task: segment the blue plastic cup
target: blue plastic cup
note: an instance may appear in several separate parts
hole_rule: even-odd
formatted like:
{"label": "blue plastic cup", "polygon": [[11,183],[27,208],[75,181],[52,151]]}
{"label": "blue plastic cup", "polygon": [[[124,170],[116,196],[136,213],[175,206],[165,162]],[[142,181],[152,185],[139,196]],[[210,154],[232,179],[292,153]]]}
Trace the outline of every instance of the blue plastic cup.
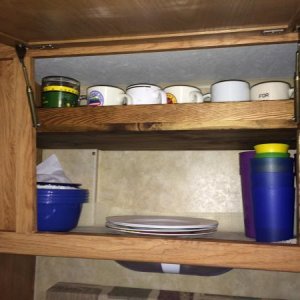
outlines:
{"label": "blue plastic cup", "polygon": [[294,212],[295,198],[293,158],[253,158],[251,161],[251,185],[253,204],[254,220],[256,232],[256,242],[271,242],[287,240],[293,238],[294,224]]}
{"label": "blue plastic cup", "polygon": [[274,188],[293,187],[294,185],[294,174],[291,172],[252,172],[252,185],[256,187],[257,189],[258,187],[265,188]]}
{"label": "blue plastic cup", "polygon": [[294,161],[294,159],[289,157],[286,158],[282,157],[267,157],[263,158],[255,158],[251,159],[251,171],[254,172],[289,172],[293,173]]}
{"label": "blue plastic cup", "polygon": [[295,188],[289,187],[291,188],[253,188],[252,192],[254,209],[254,219],[256,231],[256,242],[271,242],[287,240],[293,238],[294,224],[294,214],[295,192]]}
{"label": "blue plastic cup", "polygon": [[255,151],[245,151],[239,153],[240,176],[241,180],[241,186],[243,205],[244,221],[245,235],[251,238],[255,238],[255,228],[254,221],[253,206],[251,186],[251,172],[250,163],[251,159],[255,157]]}

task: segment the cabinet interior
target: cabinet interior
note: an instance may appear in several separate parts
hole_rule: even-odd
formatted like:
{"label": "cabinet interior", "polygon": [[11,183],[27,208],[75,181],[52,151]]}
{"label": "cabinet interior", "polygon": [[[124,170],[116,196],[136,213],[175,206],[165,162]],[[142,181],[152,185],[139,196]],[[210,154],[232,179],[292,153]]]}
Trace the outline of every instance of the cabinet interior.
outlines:
{"label": "cabinet interior", "polygon": [[[72,109],[40,109],[39,114],[43,122],[38,135],[38,148],[95,148],[105,150],[173,150],[252,149],[254,144],[272,141],[275,134],[278,141],[291,144],[292,149],[296,146],[295,124],[293,120],[293,102],[289,101],[263,101],[239,103],[204,103],[200,105],[187,104],[174,106],[152,105],[148,106],[106,107],[94,110],[87,107]],[[266,45],[194,50],[122,54],[91,56],[40,58],[35,59],[36,82],[40,85],[42,77],[50,75],[61,75],[75,78],[81,82],[81,94],[86,94],[86,87],[93,85],[108,85],[117,86],[124,89],[131,84],[140,83],[150,83],[164,87],[174,84],[192,85],[201,89],[202,93],[208,93],[210,85],[217,81],[235,79],[248,81],[252,85],[259,82],[282,80],[293,84],[296,44],[289,44]],[[213,132],[214,139],[211,138]]]}
{"label": "cabinet interior", "polygon": [[[128,157],[130,151],[143,150],[157,150],[155,155],[163,155],[161,151],[175,151],[174,155],[188,155],[188,150],[202,150],[219,152],[226,150],[239,150],[252,149],[256,143],[273,142],[276,135],[276,141],[288,143],[293,151],[296,147],[296,126],[293,120],[293,100],[284,100],[280,101],[265,101],[238,103],[214,103],[171,105],[146,105],[138,107],[105,107],[93,108],[85,107],[57,109],[38,109],[43,124],[38,133],[38,147],[46,149],[46,153],[59,153],[64,160],[64,150],[67,155],[80,155],[89,149],[99,149],[98,155],[102,157],[106,151],[119,152]],[[282,80],[293,84],[296,44],[286,44],[178,51],[124,54],[59,58],[39,58],[35,60],[36,83],[40,84],[42,77],[52,75],[73,77],[81,82],[81,94],[85,94],[87,86],[100,84],[118,86],[125,90],[128,85],[136,83],[146,83],[157,84],[163,88],[173,84],[182,84],[198,86],[204,93],[209,92],[210,85],[216,81],[232,79],[246,80],[252,85],[259,82]],[[102,212],[100,218],[102,222],[92,222],[86,218],[79,223],[86,226],[78,228],[74,232],[98,234],[108,233],[103,227],[105,216]],[[249,241],[243,234],[243,227],[240,223],[236,233],[223,233],[216,235],[216,239],[227,240]],[[86,207],[83,218],[95,216],[93,210],[101,210],[101,199],[94,198]],[[139,204],[135,209],[123,207],[124,211],[138,211]],[[101,165],[96,165],[97,172],[104,174]],[[124,165],[112,161],[113,165],[122,169]],[[67,149],[78,149],[73,154]],[[112,206],[118,206],[118,201],[112,202]],[[91,182],[99,182],[94,177]],[[96,154],[98,150],[90,150]],[[239,151],[235,151],[236,159]],[[132,169],[138,168],[133,164]],[[114,185],[111,181],[107,185]],[[101,189],[97,183],[97,190]],[[136,189],[132,185],[129,189]],[[95,225],[87,228],[86,225]],[[234,177],[238,178],[236,171]],[[228,178],[233,174],[227,174]],[[238,189],[238,183],[234,189]]]}

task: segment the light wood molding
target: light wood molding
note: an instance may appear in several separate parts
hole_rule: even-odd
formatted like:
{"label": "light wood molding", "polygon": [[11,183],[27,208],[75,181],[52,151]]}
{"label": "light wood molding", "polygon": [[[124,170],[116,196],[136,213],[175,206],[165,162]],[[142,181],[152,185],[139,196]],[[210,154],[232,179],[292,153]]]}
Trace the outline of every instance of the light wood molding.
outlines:
{"label": "light wood molding", "polygon": [[[35,230],[36,210],[35,200],[36,198],[36,163],[35,165],[36,157],[36,131],[33,127],[26,91],[26,86],[21,65],[16,58],[16,83],[15,87],[16,93],[14,109],[14,116],[16,135],[16,148],[15,157],[16,169],[17,171],[15,180],[16,190],[16,231],[24,233],[32,232]],[[33,60],[28,56],[25,61],[30,78],[32,77]]]}
{"label": "light wood molding", "polygon": [[159,105],[134,105],[91,107],[61,108],[39,108],[39,114],[41,121],[41,126],[38,131],[41,132],[69,132],[110,131],[110,127],[116,125],[121,130],[123,125],[125,131],[193,130],[208,129],[239,129],[290,128],[297,128],[296,124],[293,120],[293,100],[283,100],[281,101],[257,101],[217,103],[183,104]]}
{"label": "light wood molding", "polygon": [[6,59],[6,55],[10,53],[0,51],[0,100],[1,104],[0,117],[1,121],[0,132],[0,142],[1,146],[0,167],[0,225],[1,230],[14,231],[15,227],[16,210],[15,203],[16,196],[15,183],[16,174],[15,151],[16,151],[15,144],[15,133],[16,129],[14,125],[14,101],[16,100],[15,91],[15,65],[14,61],[10,56]]}
{"label": "light wood molding", "polygon": [[300,272],[300,248],[298,245],[270,244],[264,244],[236,241],[230,241],[206,239],[185,239],[149,237],[134,237],[110,235],[102,235],[78,234],[73,233],[65,234],[51,234],[47,233],[25,234],[21,234],[0,232],[0,252],[11,253],[40,255],[45,256],[56,256],[113,260],[149,262],[160,262],[208,266],[253,269],[280,271]]}
{"label": "light wood molding", "polygon": [[[0,47],[5,50],[0,53],[1,57],[0,62],[0,86],[1,108],[0,112],[2,125],[0,132],[1,149],[2,153],[1,157],[0,182],[1,205],[0,214],[0,227],[2,230],[22,232],[32,232],[35,228],[35,145],[36,141],[35,130],[33,129],[26,94],[26,88],[20,63],[15,54],[11,50],[5,46]],[[32,69],[28,63],[29,71]]]}
{"label": "light wood molding", "polygon": [[77,43],[69,44],[65,40],[65,44],[54,45],[54,49],[46,47],[42,50],[36,45],[37,49],[30,49],[28,53],[35,58],[58,57],[93,55],[116,54],[134,53],[143,52],[173,51],[180,50],[207,48],[240,46],[281,43],[290,43],[298,41],[298,35],[295,33],[289,33],[274,35],[262,35],[261,32],[237,32],[233,34],[232,33],[211,35],[206,33],[205,35],[193,36],[172,37],[166,38],[167,37],[152,39],[145,39],[141,40],[134,37],[130,40],[93,41],[86,42],[77,41]]}
{"label": "light wood molding", "polygon": [[293,120],[293,100],[283,100],[281,101],[266,101],[218,103],[155,105],[122,106],[39,109],[39,114],[41,126],[38,132],[38,146],[48,148],[75,148],[90,147],[105,150],[160,150],[233,149],[252,149],[256,143],[273,141],[275,135],[277,141],[289,143],[291,147],[295,147],[296,133],[296,124]]}

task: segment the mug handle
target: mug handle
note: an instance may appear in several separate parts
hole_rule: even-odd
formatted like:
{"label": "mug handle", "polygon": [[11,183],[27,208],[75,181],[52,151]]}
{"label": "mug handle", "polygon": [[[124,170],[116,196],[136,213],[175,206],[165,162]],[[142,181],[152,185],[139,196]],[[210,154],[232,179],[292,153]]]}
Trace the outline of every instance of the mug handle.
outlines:
{"label": "mug handle", "polygon": [[161,90],[159,90],[160,98],[161,105],[162,104],[167,104],[167,95],[165,91]]}
{"label": "mug handle", "polygon": [[196,100],[195,103],[202,103],[203,101],[203,97],[201,93],[197,91],[192,91],[191,93],[190,91],[190,96],[194,101],[194,99]]}
{"label": "mug handle", "polygon": [[206,102],[211,102],[211,94],[209,93],[205,94],[203,96],[203,101]]}
{"label": "mug handle", "polygon": [[289,92],[289,97],[290,99],[294,97],[294,88],[290,88],[288,94]]}
{"label": "mug handle", "polygon": [[131,96],[127,94],[123,94],[125,95],[122,95],[123,99],[123,105],[131,105],[133,104],[133,100]]}

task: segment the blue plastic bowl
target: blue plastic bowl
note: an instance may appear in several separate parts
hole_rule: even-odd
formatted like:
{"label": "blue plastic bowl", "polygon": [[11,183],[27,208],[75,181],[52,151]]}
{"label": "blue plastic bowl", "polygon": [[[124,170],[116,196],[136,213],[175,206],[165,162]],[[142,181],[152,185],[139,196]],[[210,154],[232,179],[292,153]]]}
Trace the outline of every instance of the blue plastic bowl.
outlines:
{"label": "blue plastic bowl", "polygon": [[76,202],[80,203],[83,201],[87,200],[88,196],[88,190],[82,189],[38,189],[38,202],[42,203],[40,202],[46,203],[44,202],[60,203],[61,201]]}
{"label": "blue plastic bowl", "polygon": [[50,189],[38,189],[37,194],[37,226],[39,231],[48,231],[65,232],[71,230],[77,226],[81,211],[82,207],[82,203],[86,202],[88,199],[88,191],[83,189],[70,190]]}

